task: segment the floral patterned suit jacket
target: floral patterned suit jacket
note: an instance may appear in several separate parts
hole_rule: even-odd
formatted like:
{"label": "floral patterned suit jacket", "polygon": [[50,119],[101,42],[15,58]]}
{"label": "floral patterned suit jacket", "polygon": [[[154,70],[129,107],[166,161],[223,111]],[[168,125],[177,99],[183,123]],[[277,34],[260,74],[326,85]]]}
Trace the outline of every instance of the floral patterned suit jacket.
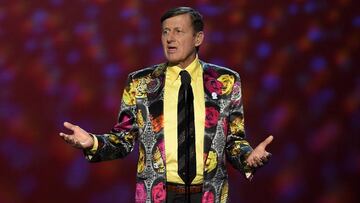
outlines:
{"label": "floral patterned suit jacket", "polygon": [[[129,74],[127,85],[124,91],[117,123],[109,134],[97,135],[99,146],[95,154],[87,157],[89,161],[96,162],[124,157],[133,150],[135,141],[139,141],[139,155],[137,168],[136,202],[166,202],[166,163],[163,128],[163,105],[166,63],[162,63]],[[225,163],[227,159],[236,169],[244,173],[252,173],[255,169],[247,167],[244,161],[253,149],[245,139],[241,87],[239,75],[235,72],[229,69],[200,61],[203,71],[203,77],[205,94],[205,107],[206,111],[204,143],[204,177],[202,202],[228,202],[228,176]],[[89,151],[84,153],[89,155]]]}

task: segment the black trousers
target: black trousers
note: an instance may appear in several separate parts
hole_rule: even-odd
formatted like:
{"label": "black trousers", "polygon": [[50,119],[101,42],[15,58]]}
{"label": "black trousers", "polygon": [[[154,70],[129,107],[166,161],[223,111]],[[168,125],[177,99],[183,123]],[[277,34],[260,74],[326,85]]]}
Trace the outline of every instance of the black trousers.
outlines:
{"label": "black trousers", "polygon": [[[171,191],[167,190],[167,203],[187,203],[186,200],[185,194],[181,194]],[[201,203],[202,193],[200,192],[198,193],[194,193],[190,194],[190,202],[193,203]]]}

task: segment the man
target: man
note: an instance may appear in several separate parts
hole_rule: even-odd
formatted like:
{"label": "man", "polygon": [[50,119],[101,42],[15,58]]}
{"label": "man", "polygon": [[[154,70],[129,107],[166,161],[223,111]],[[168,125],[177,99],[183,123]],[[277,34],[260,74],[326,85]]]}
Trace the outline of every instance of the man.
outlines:
{"label": "man", "polygon": [[110,133],[102,135],[92,135],[75,125],[65,122],[64,126],[72,131],[72,134],[59,133],[61,137],[67,142],[75,147],[83,149],[88,160],[94,162],[122,158],[132,151],[136,140],[139,142],[139,157],[137,171],[136,202],[228,202],[228,180],[225,162],[226,158],[236,169],[241,171],[247,179],[251,178],[256,168],[266,163],[270,154],[264,148],[273,140],[271,135],[253,150],[245,139],[241,93],[240,79],[237,73],[229,69],[204,62],[198,59],[197,52],[204,39],[202,16],[192,8],[186,7],[179,7],[168,11],[161,17],[162,29],[162,44],[167,63],[155,65],[129,74],[127,86],[124,91],[117,123]]}

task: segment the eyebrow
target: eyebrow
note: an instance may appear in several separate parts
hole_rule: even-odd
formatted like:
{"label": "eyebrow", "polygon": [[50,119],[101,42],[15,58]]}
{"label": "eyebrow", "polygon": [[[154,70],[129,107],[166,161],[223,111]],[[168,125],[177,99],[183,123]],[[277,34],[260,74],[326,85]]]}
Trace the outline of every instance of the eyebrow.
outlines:
{"label": "eyebrow", "polygon": [[[162,30],[167,30],[165,29],[170,30],[171,30],[171,28],[167,27],[163,27],[165,28],[162,28]],[[174,27],[173,29],[184,29],[180,27],[179,27]]]}

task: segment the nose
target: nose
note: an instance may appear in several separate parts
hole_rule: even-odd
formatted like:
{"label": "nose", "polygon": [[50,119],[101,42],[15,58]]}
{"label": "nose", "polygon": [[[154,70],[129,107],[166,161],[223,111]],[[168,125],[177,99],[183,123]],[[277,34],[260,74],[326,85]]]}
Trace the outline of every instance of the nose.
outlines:
{"label": "nose", "polygon": [[170,43],[175,41],[175,40],[173,32],[169,32],[167,36],[166,35],[166,39],[167,43]]}

